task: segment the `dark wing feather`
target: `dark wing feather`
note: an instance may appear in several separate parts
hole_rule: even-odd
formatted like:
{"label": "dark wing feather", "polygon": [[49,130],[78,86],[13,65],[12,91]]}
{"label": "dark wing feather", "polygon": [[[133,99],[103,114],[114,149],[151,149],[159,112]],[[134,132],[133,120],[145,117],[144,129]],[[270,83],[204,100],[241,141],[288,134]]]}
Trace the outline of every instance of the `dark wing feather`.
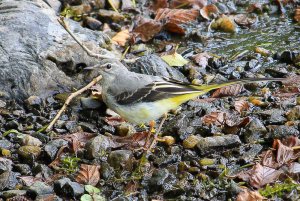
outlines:
{"label": "dark wing feather", "polygon": [[167,78],[168,79],[163,79],[166,81],[154,81],[154,82],[136,90],[137,91],[131,92],[124,92],[116,96],[117,103],[123,105],[128,105],[140,102],[154,102],[160,100],[169,98],[180,95],[191,93],[199,92],[199,90],[192,88],[189,83],[183,83],[179,81],[174,82]]}

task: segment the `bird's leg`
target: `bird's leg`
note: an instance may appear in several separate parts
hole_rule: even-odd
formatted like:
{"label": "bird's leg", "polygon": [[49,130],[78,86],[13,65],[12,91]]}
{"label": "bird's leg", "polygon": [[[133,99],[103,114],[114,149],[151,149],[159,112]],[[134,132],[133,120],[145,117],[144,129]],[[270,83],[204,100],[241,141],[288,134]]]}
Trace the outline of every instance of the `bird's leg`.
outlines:
{"label": "bird's leg", "polygon": [[167,114],[164,114],[164,115],[158,128],[156,132],[155,133],[154,138],[151,144],[147,150],[147,152],[151,151],[152,149],[153,148],[154,148],[157,142],[157,139],[160,132],[164,123],[167,118]]}
{"label": "bird's leg", "polygon": [[156,122],[153,120],[152,119],[149,123],[149,135],[148,133],[147,137],[145,141],[144,148],[147,147],[148,143],[150,139],[151,134],[154,133],[155,133],[155,128]]}

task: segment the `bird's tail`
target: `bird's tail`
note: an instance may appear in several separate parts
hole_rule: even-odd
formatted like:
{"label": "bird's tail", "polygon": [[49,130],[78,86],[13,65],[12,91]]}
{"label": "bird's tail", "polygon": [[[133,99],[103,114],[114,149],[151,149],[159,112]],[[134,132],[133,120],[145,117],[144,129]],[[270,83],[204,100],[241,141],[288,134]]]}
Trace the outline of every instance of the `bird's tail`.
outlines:
{"label": "bird's tail", "polygon": [[199,90],[203,91],[208,92],[214,89],[216,89],[227,86],[238,84],[243,84],[259,82],[272,81],[282,81],[286,79],[284,78],[245,78],[247,79],[233,80],[232,80],[225,82],[217,84],[201,85],[192,85],[192,87],[198,90]]}

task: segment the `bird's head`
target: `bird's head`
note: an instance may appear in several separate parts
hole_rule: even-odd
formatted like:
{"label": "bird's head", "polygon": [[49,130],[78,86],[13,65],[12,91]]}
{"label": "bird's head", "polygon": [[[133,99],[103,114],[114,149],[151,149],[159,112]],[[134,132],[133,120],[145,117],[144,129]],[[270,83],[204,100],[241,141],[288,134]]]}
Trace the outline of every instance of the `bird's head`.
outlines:
{"label": "bird's head", "polygon": [[121,61],[110,59],[104,59],[101,63],[94,66],[84,68],[86,69],[84,70],[95,70],[100,73],[103,77],[104,79],[107,78],[114,78],[118,75],[125,75],[123,74],[129,70],[120,62]]}

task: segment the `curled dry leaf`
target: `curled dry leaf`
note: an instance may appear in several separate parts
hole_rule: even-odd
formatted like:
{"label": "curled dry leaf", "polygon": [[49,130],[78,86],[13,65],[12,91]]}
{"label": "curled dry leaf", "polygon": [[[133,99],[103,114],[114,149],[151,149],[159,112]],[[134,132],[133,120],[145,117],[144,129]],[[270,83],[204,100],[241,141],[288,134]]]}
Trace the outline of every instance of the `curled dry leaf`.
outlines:
{"label": "curled dry leaf", "polygon": [[229,96],[235,96],[241,93],[244,89],[243,85],[238,84],[236,85],[232,85],[220,88],[215,91],[214,92],[211,97],[213,98],[217,98]]}
{"label": "curled dry leaf", "polygon": [[78,183],[85,184],[93,185],[94,186],[98,183],[100,179],[99,166],[93,165],[81,164],[80,170],[78,174],[75,179]]}
{"label": "curled dry leaf", "polygon": [[239,14],[237,15],[235,15],[234,18],[234,22],[240,26],[245,27],[250,27],[251,25],[256,23],[257,21],[257,16],[253,15]]}
{"label": "curled dry leaf", "polygon": [[300,6],[298,6],[295,10],[294,19],[297,23],[298,22],[300,21]]}
{"label": "curled dry leaf", "polygon": [[200,67],[205,68],[208,64],[208,59],[212,57],[213,56],[211,56],[206,52],[202,52],[204,53],[199,53],[193,56],[193,59]]}
{"label": "curled dry leaf", "polygon": [[234,106],[236,111],[239,111],[237,112],[242,113],[243,111],[247,111],[250,107],[249,103],[247,101],[243,100],[238,100],[240,101],[235,101]]}
{"label": "curled dry leaf", "polygon": [[158,9],[156,16],[154,20],[164,23],[164,28],[169,31],[175,33],[181,34],[185,34],[186,31],[183,25],[186,25],[196,20],[199,15],[199,11],[195,9],[187,10],[189,9],[173,9],[166,8],[162,9]]}
{"label": "curled dry leaf", "polygon": [[138,40],[139,37],[143,42],[146,42],[152,39],[156,34],[160,32],[162,28],[162,24],[156,20],[148,19],[140,17],[137,24],[138,24],[134,29],[132,33],[133,35],[133,40],[134,42]]}
{"label": "curled dry leaf", "polygon": [[267,184],[269,184],[276,181],[278,178],[283,172],[280,170],[278,170],[264,166],[260,165],[261,164],[256,164],[250,171],[250,177],[249,182],[250,180],[250,185],[256,188],[260,188]]}
{"label": "curled dry leaf", "polygon": [[213,4],[209,4],[211,5],[204,6],[200,11],[201,16],[206,19],[209,20],[213,18],[219,14],[219,9]]}
{"label": "curled dry leaf", "polygon": [[258,191],[251,191],[248,189],[243,189],[243,191],[238,194],[236,200],[237,201],[263,201],[265,198],[261,195],[260,194]]}
{"label": "curled dry leaf", "polygon": [[211,113],[206,115],[202,117],[202,122],[207,125],[215,124],[215,125],[219,126],[224,125],[226,116],[226,113],[224,112],[211,112]]}
{"label": "curled dry leaf", "polygon": [[126,43],[130,37],[130,34],[128,29],[125,29],[121,31],[116,34],[111,40],[117,44],[121,46],[125,46]]}
{"label": "curled dry leaf", "polygon": [[63,139],[67,140],[71,145],[72,147],[72,149],[75,153],[80,149],[84,147],[86,142],[96,136],[96,134],[84,132],[78,132],[76,133],[75,133],[63,136]]}
{"label": "curled dry leaf", "polygon": [[276,139],[275,139],[273,143],[273,148],[277,150],[276,159],[277,163],[281,166],[288,163],[290,161],[295,159],[294,156],[294,150],[291,148],[282,144],[280,140]]}
{"label": "curled dry leaf", "polygon": [[207,5],[207,0],[171,0],[170,3],[170,8],[175,8],[190,7],[197,9],[200,9]]}

